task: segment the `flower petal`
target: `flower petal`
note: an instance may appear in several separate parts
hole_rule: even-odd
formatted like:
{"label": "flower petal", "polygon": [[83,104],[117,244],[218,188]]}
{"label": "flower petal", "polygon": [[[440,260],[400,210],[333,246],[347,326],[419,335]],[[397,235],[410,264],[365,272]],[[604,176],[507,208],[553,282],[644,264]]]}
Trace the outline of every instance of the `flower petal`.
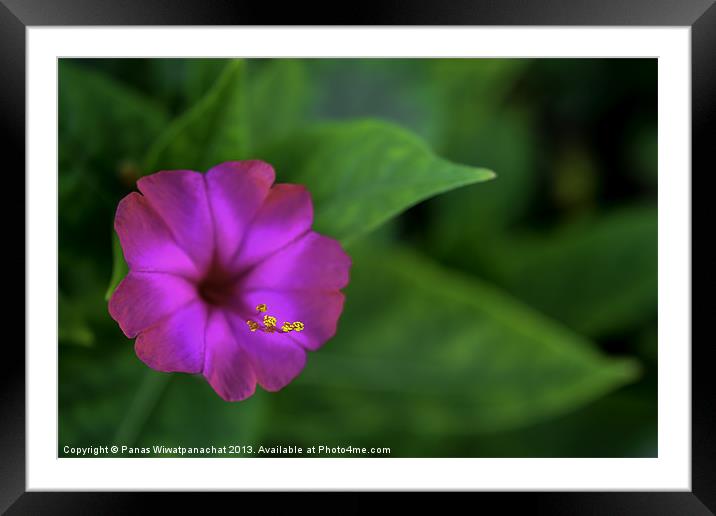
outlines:
{"label": "flower petal", "polygon": [[337,324],[343,308],[345,295],[338,291],[303,291],[299,290],[282,292],[274,290],[253,290],[242,294],[242,306],[236,306],[236,314],[247,314],[242,324],[248,330],[245,320],[250,318],[260,322],[263,315],[257,316],[254,308],[259,304],[265,303],[268,308],[267,314],[277,317],[279,329],[284,322],[292,322],[299,321],[304,323],[304,330],[299,332],[293,331],[286,334],[282,333],[272,334],[278,337],[289,338],[305,349],[313,351],[319,348],[336,334]]}
{"label": "flower petal", "polygon": [[201,271],[208,269],[213,255],[213,228],[203,176],[196,172],[185,170],[175,170],[158,172],[139,179],[137,183],[138,187],[167,226],[181,248],[190,256]]}
{"label": "flower petal", "polygon": [[283,291],[296,289],[320,291],[341,289],[348,284],[351,259],[343,250],[336,240],[311,231],[304,236],[298,239],[266,258],[249,271],[242,282],[241,288],[245,290],[258,289],[274,289]]}
{"label": "flower petal", "polygon": [[306,351],[286,334],[276,333],[265,333],[261,331],[250,332],[245,319],[233,314],[227,314],[236,339],[240,342],[249,357],[258,382],[265,389],[269,391],[278,391],[291,382],[304,368],[306,361]]}
{"label": "flower petal", "polygon": [[198,273],[196,266],[188,255],[177,244],[167,226],[149,204],[148,200],[134,191],[121,200],[118,206],[114,223],[126,260],[131,270],[166,271],[192,277],[196,277]]}
{"label": "flower petal", "polygon": [[135,343],[135,350],[138,357],[150,367],[156,370],[166,372],[181,372],[195,374],[200,373],[203,365],[204,343],[207,319],[207,309],[203,303],[195,300],[149,328],[139,333]]}
{"label": "flower petal", "polygon": [[275,175],[273,168],[266,163],[259,161],[244,161],[242,162],[226,162],[211,168],[206,175],[207,185],[216,234],[216,243],[219,258],[223,264],[229,264],[236,254],[247,229],[267,196]]}
{"label": "flower petal", "polygon": [[142,331],[157,323],[163,318],[174,312],[197,297],[196,288],[186,280],[176,275],[165,273],[151,273],[130,271],[117,287],[109,302],[109,313],[118,324],[127,337],[132,338]]}
{"label": "flower petal", "polygon": [[249,357],[245,351],[237,342],[223,310],[211,308],[206,331],[206,339],[205,358],[203,374],[215,391],[226,401],[238,401],[248,398],[255,392],[256,378]]}
{"label": "flower petal", "polygon": [[247,231],[240,250],[237,254],[234,268],[241,269],[254,264],[309,231],[313,220],[313,208],[310,195],[305,186],[290,184],[277,184],[272,187],[268,196],[256,215]]}

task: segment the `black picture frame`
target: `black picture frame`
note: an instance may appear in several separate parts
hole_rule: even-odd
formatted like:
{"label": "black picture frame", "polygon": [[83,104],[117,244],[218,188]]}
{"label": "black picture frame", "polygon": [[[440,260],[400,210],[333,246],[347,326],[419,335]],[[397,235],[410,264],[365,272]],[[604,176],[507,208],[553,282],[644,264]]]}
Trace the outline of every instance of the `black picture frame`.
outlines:
{"label": "black picture frame", "polygon": [[[378,4],[336,4],[332,11],[323,4],[272,5],[268,3],[188,0],[179,3],[168,0],[0,0],[0,104],[5,180],[16,179],[19,184],[7,189],[3,206],[5,223],[17,232],[23,248],[13,246],[7,270],[26,270],[24,227],[16,222],[25,209],[25,163],[25,32],[28,26],[54,25],[276,25],[293,24],[324,25],[592,25],[691,26],[692,64],[692,184],[695,170],[705,176],[714,169],[708,158],[716,136],[716,6],[713,0],[515,0],[492,1],[454,0],[447,2],[425,1],[405,2],[389,1]],[[476,494],[508,511],[520,507],[548,514],[716,514],[716,429],[714,422],[716,399],[708,353],[711,341],[693,339],[692,348],[692,492],[530,493]],[[200,502],[190,495],[152,495],[145,493],[26,493],[25,483],[25,354],[17,339],[5,339],[3,359],[0,363],[0,511],[8,510],[8,514],[125,514],[133,511],[140,497],[160,496],[164,508],[180,503],[184,510]],[[340,503],[344,513],[373,506],[373,502],[364,502],[354,494]],[[24,303],[12,302],[12,307],[23,315],[6,312],[6,327],[24,315]],[[692,203],[692,220],[709,220],[706,212],[699,216]],[[698,282],[698,290],[707,290],[712,280]]]}

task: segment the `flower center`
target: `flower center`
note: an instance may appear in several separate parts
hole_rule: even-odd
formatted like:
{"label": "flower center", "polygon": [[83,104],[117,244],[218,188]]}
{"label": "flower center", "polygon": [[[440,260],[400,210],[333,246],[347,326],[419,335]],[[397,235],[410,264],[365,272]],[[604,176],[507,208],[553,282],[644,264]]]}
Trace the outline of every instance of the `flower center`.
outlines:
{"label": "flower center", "polygon": [[237,279],[221,267],[217,265],[212,265],[204,278],[198,283],[197,288],[200,297],[207,303],[211,305],[225,305],[230,301],[233,296]]}

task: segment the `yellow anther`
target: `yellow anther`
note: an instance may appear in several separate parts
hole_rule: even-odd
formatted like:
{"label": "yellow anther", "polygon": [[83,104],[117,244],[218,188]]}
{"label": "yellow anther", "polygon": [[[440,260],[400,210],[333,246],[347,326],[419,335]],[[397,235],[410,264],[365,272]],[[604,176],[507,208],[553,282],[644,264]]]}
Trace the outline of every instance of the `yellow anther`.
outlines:
{"label": "yellow anther", "polygon": [[[254,320],[247,320],[246,322],[251,332],[254,332],[260,330],[266,333],[273,333],[279,331],[283,333],[288,333],[292,331],[296,331],[299,332],[304,330],[304,323],[299,321],[292,322],[284,322],[280,328],[277,327],[277,317],[266,314],[263,317],[263,326]],[[257,312],[267,312],[267,304],[260,304],[256,306]]]}

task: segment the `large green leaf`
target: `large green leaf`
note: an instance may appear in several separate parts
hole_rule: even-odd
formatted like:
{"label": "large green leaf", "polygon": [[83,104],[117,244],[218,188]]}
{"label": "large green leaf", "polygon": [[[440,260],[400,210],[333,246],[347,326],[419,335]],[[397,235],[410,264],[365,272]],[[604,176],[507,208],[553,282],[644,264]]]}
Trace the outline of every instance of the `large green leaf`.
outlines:
{"label": "large green leaf", "polygon": [[454,164],[435,155],[423,141],[411,133],[395,125],[375,120],[362,120],[351,122],[323,124],[291,137],[286,141],[260,152],[259,156],[276,166],[278,181],[305,184],[312,195],[315,207],[315,229],[346,242],[366,233],[415,204],[430,197],[459,187],[492,179],[495,175],[491,170]]}
{"label": "large green leaf", "polygon": [[357,439],[360,445],[389,444],[382,436],[396,436],[391,443],[397,455],[432,453],[412,446],[411,436],[468,435],[519,427],[569,412],[636,378],[639,368],[633,360],[605,357],[589,342],[492,287],[477,280],[446,271],[404,251],[373,249],[353,250],[352,278],[338,334],[321,352],[311,355],[305,372],[277,401],[269,434],[291,441],[339,443]]}
{"label": "large green leaf", "polygon": [[[427,198],[458,187],[492,179],[496,175],[490,170],[451,163],[436,156],[421,139],[393,124],[372,120],[344,123],[324,124],[302,132],[258,154],[277,168],[278,181],[305,184],[313,196],[316,230],[347,242],[374,229],[411,206]],[[121,275],[115,274],[115,280],[121,279]]]}
{"label": "large green leaf", "polygon": [[143,173],[151,173],[164,169],[187,169],[204,171],[220,162],[246,159],[249,147],[249,130],[246,86],[245,61],[235,60],[230,62],[209,92],[184,114],[174,121],[152,146],[143,164]]}
{"label": "large green leaf", "polygon": [[[345,311],[336,337],[317,353],[310,353],[305,371],[289,387],[270,395],[260,392],[245,403],[224,403],[201,379],[180,375],[168,375],[149,370],[127,349],[106,363],[122,374],[116,378],[95,378],[99,385],[79,386],[97,375],[73,374],[71,368],[91,368],[91,363],[74,366],[71,357],[62,357],[61,380],[94,394],[82,404],[70,406],[64,417],[63,443],[79,443],[89,438],[131,445],[167,444],[200,446],[208,440],[218,446],[238,442],[255,445],[262,443],[391,446],[393,456],[435,456],[445,452],[444,437],[461,438],[518,428],[569,413],[635,379],[639,368],[632,360],[606,357],[587,341],[490,286],[475,279],[451,273],[408,252],[383,249],[372,244],[352,250],[354,262]],[[88,436],[81,426],[98,402],[98,412],[111,421]],[[72,399],[72,389],[64,388],[64,394]],[[476,447],[475,454],[487,453],[484,448]]]}
{"label": "large green leaf", "polygon": [[658,294],[658,272],[657,249],[658,227],[656,207],[644,207],[619,210],[599,219],[575,224],[548,236],[513,236],[494,246],[488,253],[497,272],[496,279],[521,298],[579,331],[591,336],[605,336],[637,325],[656,314]]}

